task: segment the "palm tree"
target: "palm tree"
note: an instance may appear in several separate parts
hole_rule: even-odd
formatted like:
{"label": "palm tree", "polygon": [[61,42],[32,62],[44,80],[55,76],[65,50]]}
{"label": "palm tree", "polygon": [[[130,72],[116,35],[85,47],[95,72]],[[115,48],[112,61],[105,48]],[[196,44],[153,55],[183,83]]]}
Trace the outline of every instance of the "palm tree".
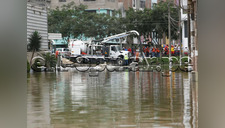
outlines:
{"label": "palm tree", "polygon": [[49,52],[45,53],[41,53],[37,55],[41,56],[44,60],[44,64],[45,63],[46,70],[51,70],[51,68],[56,66],[56,59],[55,55]]}
{"label": "palm tree", "polygon": [[32,51],[32,56],[30,61],[30,65],[32,65],[32,59],[34,55],[35,51],[39,51],[40,50],[41,42],[42,37],[41,37],[37,31],[35,31],[30,35],[29,40],[30,43],[28,45],[28,50],[31,51]]}

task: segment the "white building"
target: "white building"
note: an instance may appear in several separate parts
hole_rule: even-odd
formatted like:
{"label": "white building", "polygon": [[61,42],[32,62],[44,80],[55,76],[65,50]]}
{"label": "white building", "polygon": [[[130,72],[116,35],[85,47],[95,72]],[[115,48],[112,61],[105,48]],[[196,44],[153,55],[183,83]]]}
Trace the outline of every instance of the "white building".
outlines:
{"label": "white building", "polygon": [[28,39],[30,36],[35,30],[38,31],[42,38],[41,42],[41,46],[40,50],[47,50],[49,49],[48,42],[48,31],[47,16],[47,12],[46,7],[41,7],[36,5],[30,4],[28,2],[27,7],[27,44],[29,43],[29,39]]}
{"label": "white building", "polygon": [[181,9],[181,18],[182,24],[181,22],[182,30],[182,48],[184,49],[186,46],[188,49],[188,18],[187,11],[183,10],[186,9],[187,9],[187,3],[188,5],[187,0],[180,0],[182,8],[183,8],[185,9]]}

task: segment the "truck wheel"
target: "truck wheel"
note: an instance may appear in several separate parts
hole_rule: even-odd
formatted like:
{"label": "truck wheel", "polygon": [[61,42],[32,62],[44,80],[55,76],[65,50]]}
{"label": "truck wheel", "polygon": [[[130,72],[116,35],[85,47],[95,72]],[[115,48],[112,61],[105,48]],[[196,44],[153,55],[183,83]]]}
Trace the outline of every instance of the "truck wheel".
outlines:
{"label": "truck wheel", "polygon": [[117,64],[121,66],[123,65],[123,59],[122,58],[118,58],[117,60]]}
{"label": "truck wheel", "polygon": [[83,58],[81,57],[77,57],[76,59],[77,63],[81,64],[83,62]]}

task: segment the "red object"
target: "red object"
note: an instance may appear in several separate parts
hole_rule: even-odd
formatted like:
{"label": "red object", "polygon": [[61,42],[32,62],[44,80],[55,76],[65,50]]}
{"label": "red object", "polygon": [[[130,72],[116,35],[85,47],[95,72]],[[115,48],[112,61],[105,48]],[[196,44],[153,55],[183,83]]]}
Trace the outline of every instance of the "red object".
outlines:
{"label": "red object", "polygon": [[132,51],[130,47],[128,50],[130,53]]}
{"label": "red object", "polygon": [[59,53],[59,51],[56,51],[55,56],[56,54],[56,59]]}
{"label": "red object", "polygon": [[82,55],[88,55],[84,52],[81,52]]}
{"label": "red object", "polygon": [[143,47],[143,51],[145,54],[146,50],[145,47]]}
{"label": "red object", "polygon": [[150,50],[148,46],[146,49],[146,52],[150,52]]}
{"label": "red object", "polygon": [[165,49],[165,51],[168,51],[168,46],[166,46]]}
{"label": "red object", "polygon": [[156,52],[159,53],[160,52],[159,48],[156,48]]}
{"label": "red object", "polygon": [[152,52],[155,52],[155,48],[154,49],[153,47]]}

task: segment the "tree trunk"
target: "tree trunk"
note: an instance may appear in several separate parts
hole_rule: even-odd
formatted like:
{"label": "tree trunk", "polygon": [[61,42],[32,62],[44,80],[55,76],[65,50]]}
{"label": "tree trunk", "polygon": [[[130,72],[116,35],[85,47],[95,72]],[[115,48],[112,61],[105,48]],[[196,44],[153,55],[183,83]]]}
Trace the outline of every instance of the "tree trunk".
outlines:
{"label": "tree trunk", "polygon": [[32,65],[32,63],[31,65],[33,57],[35,52],[35,48],[32,53],[32,55],[30,61],[30,68]]}

